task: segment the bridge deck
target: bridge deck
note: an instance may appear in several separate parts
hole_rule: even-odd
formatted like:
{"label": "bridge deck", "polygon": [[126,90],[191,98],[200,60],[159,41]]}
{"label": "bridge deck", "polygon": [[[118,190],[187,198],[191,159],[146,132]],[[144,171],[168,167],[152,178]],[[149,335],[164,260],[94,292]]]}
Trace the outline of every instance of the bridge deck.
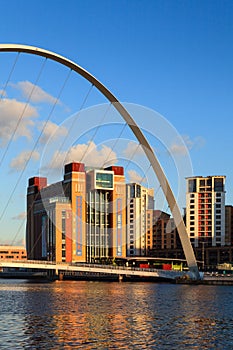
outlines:
{"label": "bridge deck", "polygon": [[0,267],[17,268],[34,269],[45,270],[66,271],[82,272],[103,273],[107,274],[128,275],[134,276],[153,277],[175,279],[175,278],[183,276],[186,272],[170,270],[172,271],[163,270],[148,268],[142,268],[121,266],[109,265],[90,264],[82,263],[78,264],[58,263],[46,261],[36,261],[32,260],[28,261],[8,261],[0,260]]}

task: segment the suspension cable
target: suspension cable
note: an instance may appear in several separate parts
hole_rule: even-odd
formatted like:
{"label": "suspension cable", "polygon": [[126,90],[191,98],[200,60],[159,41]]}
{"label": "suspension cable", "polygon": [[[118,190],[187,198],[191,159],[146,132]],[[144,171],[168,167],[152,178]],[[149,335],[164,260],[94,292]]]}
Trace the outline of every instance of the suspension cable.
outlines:
{"label": "suspension cable", "polygon": [[[27,163],[28,163],[38,143],[41,136],[42,136],[43,132],[45,129],[47,124],[50,119],[56,105],[62,93],[69,78],[72,71],[72,69],[70,69],[68,74],[59,93],[53,106],[48,116],[35,145],[31,153]],[[87,93],[80,107],[79,111],[83,108],[93,87],[93,84],[92,84]],[[28,210],[28,213],[30,213],[33,207],[33,206],[37,199],[39,195],[39,192],[38,192],[35,197],[33,202]],[[20,226],[14,238],[15,240],[25,221],[24,219],[24,221]],[[66,140],[67,137],[66,137],[62,144],[62,146],[58,149],[60,150],[64,144]],[[71,129],[74,123],[73,122],[70,128]],[[24,171],[27,165],[28,164],[25,164]],[[11,198],[13,196],[13,192],[12,194]],[[40,233],[39,238],[41,235]],[[49,172],[47,175],[48,176]]]}
{"label": "suspension cable", "polygon": [[48,116],[46,122],[41,130],[41,131],[34,145],[26,162],[25,163],[20,175],[15,185],[7,202],[1,214],[0,219],[1,220],[5,213],[7,209],[15,191],[23,175],[28,164],[31,159],[34,152],[44,131],[49,120],[50,119],[55,107],[56,106],[58,102],[62,92],[68,80],[71,73],[71,69],[70,69],[68,74],[56,99]]}
{"label": "suspension cable", "polygon": [[38,75],[35,81],[28,97],[24,106],[23,111],[22,111],[18,120],[16,124],[16,126],[10,138],[6,147],[3,155],[0,161],[0,167],[4,160],[6,155],[13,140],[16,134],[18,128],[26,110],[28,106],[32,95],[36,87],[41,75],[44,68],[46,61],[47,63],[47,58],[45,58],[42,65]]}
{"label": "suspension cable", "polygon": [[[78,116],[81,110],[82,110],[85,105],[88,98],[94,86],[92,83],[91,85],[87,92],[83,101],[78,110],[77,115]],[[76,118],[73,118],[71,125],[69,128],[69,129],[66,136],[63,139],[63,141],[60,146],[57,150],[58,152],[61,151],[61,150],[65,143],[68,137],[70,129],[71,130],[72,130],[76,121]],[[55,161],[55,159],[53,159],[51,164],[49,168],[49,169],[53,169],[53,165]],[[47,178],[49,176],[50,172],[49,170],[46,174]]]}
{"label": "suspension cable", "polygon": [[111,153],[112,153],[116,146],[126,127],[127,125],[127,123],[124,123],[123,127],[120,133],[114,143],[107,157],[106,158],[105,162],[102,164],[102,167],[104,167],[107,163]]}
{"label": "suspension cable", "polygon": [[[72,70],[70,69],[60,90],[53,105],[41,131],[33,148],[23,170],[23,173],[25,170],[27,165],[30,160],[32,155],[35,150],[44,131],[48,123],[57,104],[66,85],[68,81],[71,74]],[[14,242],[15,241],[27,218],[26,217],[20,225],[14,238],[12,242]],[[28,210],[28,213],[30,213],[36,200],[37,200],[39,193],[39,191],[36,195],[32,204]],[[19,182],[22,176],[21,176],[19,180],[17,181]],[[13,196],[13,192],[12,194],[11,198]],[[33,246],[32,250],[34,248]]]}
{"label": "suspension cable", "polygon": [[20,54],[20,52],[18,52],[13,64],[13,65],[7,79],[5,84],[1,93],[0,99],[1,101],[4,95],[4,91],[5,92],[9,82],[13,73],[17,62]]}
{"label": "suspension cable", "polygon": [[102,124],[105,119],[106,116],[112,105],[112,103],[111,103],[109,104],[108,104],[107,108],[101,120],[100,121],[100,122],[96,128],[95,127],[95,131],[94,133],[89,141],[87,149],[85,150],[80,160],[80,162],[82,162],[86,154],[88,154],[88,151],[90,147],[91,141],[93,141]]}

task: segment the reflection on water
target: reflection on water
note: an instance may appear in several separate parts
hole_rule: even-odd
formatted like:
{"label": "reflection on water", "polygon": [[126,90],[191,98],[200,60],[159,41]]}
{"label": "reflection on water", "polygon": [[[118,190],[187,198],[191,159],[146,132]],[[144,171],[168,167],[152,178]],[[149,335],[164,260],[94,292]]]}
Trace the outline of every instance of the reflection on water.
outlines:
{"label": "reflection on water", "polygon": [[0,280],[0,300],[1,310],[0,333],[0,349],[163,349],[233,349],[233,308],[232,301],[233,291],[232,287],[178,285],[145,283],[88,282],[66,281],[50,283],[30,283],[26,281],[12,281]]}

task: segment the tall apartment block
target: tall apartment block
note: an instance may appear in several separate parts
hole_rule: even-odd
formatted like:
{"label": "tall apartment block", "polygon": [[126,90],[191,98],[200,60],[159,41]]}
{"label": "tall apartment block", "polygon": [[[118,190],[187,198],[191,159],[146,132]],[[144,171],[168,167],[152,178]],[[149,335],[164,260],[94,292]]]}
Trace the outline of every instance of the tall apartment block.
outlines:
{"label": "tall apartment block", "polygon": [[153,223],[154,195],[154,190],[146,188],[136,183],[131,183],[126,185],[127,213],[127,256],[146,256],[148,249],[152,245]]}
{"label": "tall apartment block", "polygon": [[28,259],[36,259],[70,262],[88,262],[116,257],[126,257],[126,217],[124,207],[126,196],[124,169],[120,167],[113,166],[106,169],[95,169],[87,171],[83,163],[77,163],[73,162],[65,166],[64,175],[64,179],[58,183],[47,185],[47,179],[42,177],[34,177],[29,180],[27,192],[27,221],[26,240],[28,255]]}
{"label": "tall apartment block", "polygon": [[191,177],[186,179],[187,183],[186,202],[186,221],[187,231],[190,237],[191,243],[196,247],[202,246],[203,243],[207,246],[224,246],[226,242],[225,239],[225,176],[212,176],[204,177],[200,176],[198,177]]}

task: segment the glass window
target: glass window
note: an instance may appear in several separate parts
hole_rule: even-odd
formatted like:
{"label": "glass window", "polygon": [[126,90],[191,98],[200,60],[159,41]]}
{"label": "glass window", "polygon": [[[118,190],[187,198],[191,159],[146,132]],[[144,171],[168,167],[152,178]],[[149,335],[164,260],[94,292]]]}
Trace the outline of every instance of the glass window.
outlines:
{"label": "glass window", "polygon": [[113,188],[113,174],[111,173],[106,173],[96,172],[96,187],[99,188],[103,188],[108,189]]}
{"label": "glass window", "polygon": [[196,192],[196,179],[190,179],[188,182],[188,188],[189,192]]}
{"label": "glass window", "polygon": [[215,178],[214,181],[214,191],[217,192],[222,192],[224,191],[223,178]]}

